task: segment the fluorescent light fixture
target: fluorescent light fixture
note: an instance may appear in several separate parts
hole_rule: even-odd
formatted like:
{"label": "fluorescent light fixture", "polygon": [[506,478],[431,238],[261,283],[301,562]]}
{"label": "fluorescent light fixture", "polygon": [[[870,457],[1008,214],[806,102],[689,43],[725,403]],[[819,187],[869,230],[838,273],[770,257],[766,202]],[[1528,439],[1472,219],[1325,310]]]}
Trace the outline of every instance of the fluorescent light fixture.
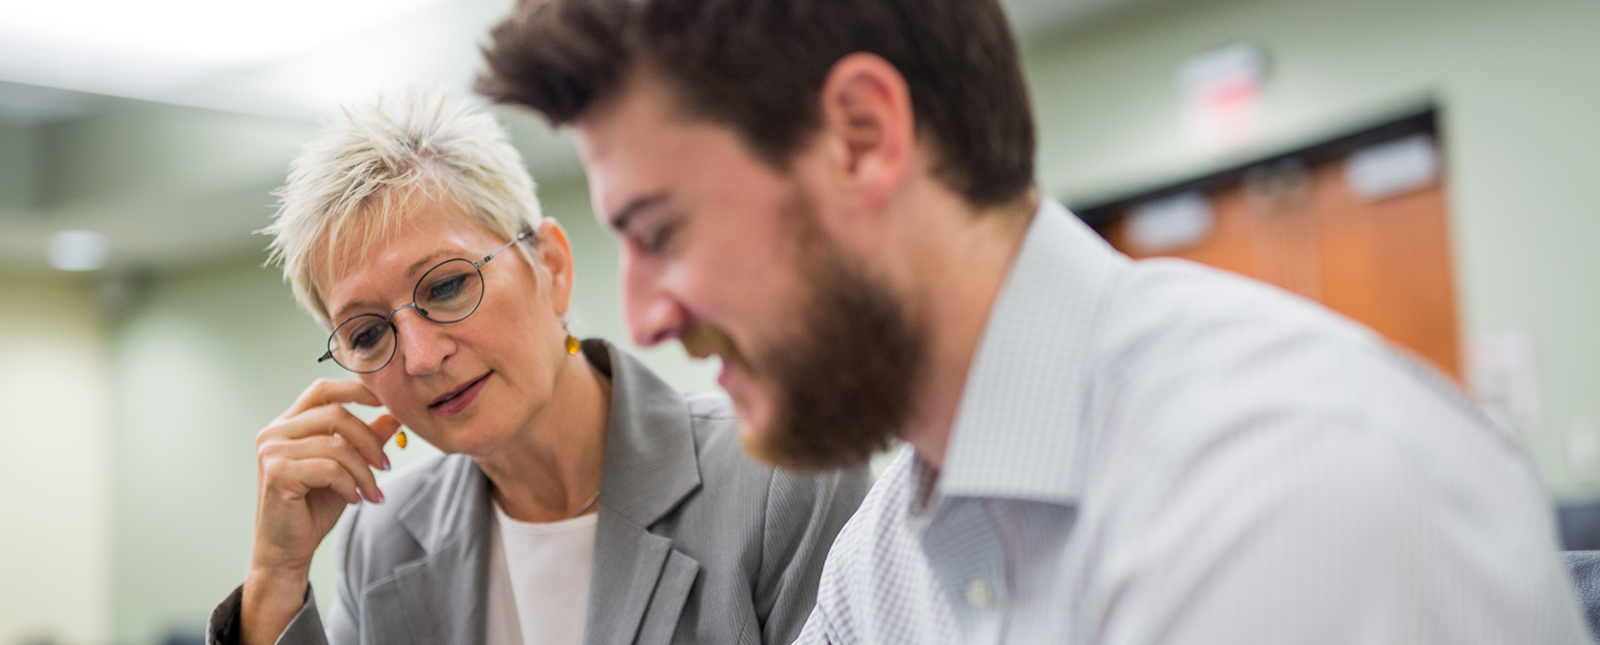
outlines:
{"label": "fluorescent light fixture", "polygon": [[297,53],[350,34],[363,31],[436,2],[432,0],[277,0],[273,2],[250,2],[203,0],[148,0],[136,3],[119,0],[55,0],[48,2],[15,3],[0,15],[0,32],[11,45],[44,50],[79,52],[93,55],[130,57],[188,67],[232,69],[257,65]]}
{"label": "fluorescent light fixture", "polygon": [[158,98],[350,40],[442,2],[438,0],[278,0],[271,2],[196,0],[51,0],[7,3],[0,15],[0,80],[140,98]]}
{"label": "fluorescent light fixture", "polygon": [[66,271],[90,271],[100,269],[105,265],[108,253],[108,242],[102,234],[91,231],[59,231],[52,236],[49,247],[49,259],[52,267]]}

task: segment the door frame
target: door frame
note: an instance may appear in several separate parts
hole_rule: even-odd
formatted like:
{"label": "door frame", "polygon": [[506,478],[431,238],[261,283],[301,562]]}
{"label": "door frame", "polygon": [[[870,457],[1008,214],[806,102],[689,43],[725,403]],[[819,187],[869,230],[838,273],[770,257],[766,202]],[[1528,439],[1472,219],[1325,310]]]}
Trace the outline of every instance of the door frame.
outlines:
{"label": "door frame", "polygon": [[1107,200],[1084,204],[1068,204],[1076,215],[1104,237],[1108,228],[1134,205],[1194,191],[1210,193],[1215,189],[1241,182],[1253,169],[1280,166],[1286,162],[1297,163],[1309,168],[1321,162],[1342,157],[1359,149],[1416,134],[1427,134],[1433,137],[1436,145],[1443,149],[1438,130],[1438,106],[1430,104],[1420,109],[1376,124],[1348,131],[1314,144],[1259,158],[1194,177],[1130,193]]}

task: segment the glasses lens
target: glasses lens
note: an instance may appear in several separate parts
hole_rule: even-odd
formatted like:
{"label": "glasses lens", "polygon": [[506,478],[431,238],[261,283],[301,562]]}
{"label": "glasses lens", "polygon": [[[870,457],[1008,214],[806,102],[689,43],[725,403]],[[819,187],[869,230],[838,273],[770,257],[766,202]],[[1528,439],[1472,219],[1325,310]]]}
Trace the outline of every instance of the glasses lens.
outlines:
{"label": "glasses lens", "polygon": [[391,358],[395,347],[393,330],[384,317],[372,314],[367,314],[351,318],[336,328],[329,340],[329,350],[338,364],[349,370],[360,373],[372,372],[383,367]]}
{"label": "glasses lens", "polygon": [[482,273],[470,262],[463,259],[455,259],[443,263],[430,270],[419,282],[414,293],[414,301],[428,319],[441,323],[456,322],[470,315],[480,303],[483,293]]}

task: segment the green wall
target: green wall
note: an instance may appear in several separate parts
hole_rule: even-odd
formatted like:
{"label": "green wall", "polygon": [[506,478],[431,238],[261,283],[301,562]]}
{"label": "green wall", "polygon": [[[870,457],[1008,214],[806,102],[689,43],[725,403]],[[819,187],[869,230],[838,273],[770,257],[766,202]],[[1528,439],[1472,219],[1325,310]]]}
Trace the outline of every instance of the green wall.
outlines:
{"label": "green wall", "polygon": [[38,169],[40,128],[31,124],[0,119],[0,156],[0,212],[8,211],[25,212],[37,206],[40,173]]}
{"label": "green wall", "polygon": [[112,366],[116,389],[114,518],[116,527],[114,632],[119,642],[152,642],[169,630],[196,632],[211,607],[242,581],[252,533],[255,482],[253,436],[316,377],[335,375],[312,361],[326,337],[316,322],[299,312],[276,271],[260,268],[260,257],[160,276],[113,335]]}
{"label": "green wall", "polygon": [[112,551],[112,452],[108,447],[109,390],[103,329],[88,281],[79,276],[28,273],[0,275],[0,301],[6,309],[0,316],[0,491],[0,619],[0,642],[104,643],[109,634],[109,611],[113,601],[110,577]]}

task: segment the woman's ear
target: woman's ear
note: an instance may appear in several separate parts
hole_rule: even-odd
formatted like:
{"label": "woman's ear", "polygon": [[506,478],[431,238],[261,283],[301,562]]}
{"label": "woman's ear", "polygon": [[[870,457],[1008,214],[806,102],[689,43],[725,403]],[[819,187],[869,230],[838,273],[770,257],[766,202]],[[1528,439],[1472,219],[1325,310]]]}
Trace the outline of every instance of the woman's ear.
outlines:
{"label": "woman's ear", "polygon": [[574,277],[574,264],[569,241],[564,230],[556,220],[546,216],[541,221],[537,232],[538,242],[537,257],[541,266],[550,277],[550,297],[557,316],[564,316],[569,309]]}

